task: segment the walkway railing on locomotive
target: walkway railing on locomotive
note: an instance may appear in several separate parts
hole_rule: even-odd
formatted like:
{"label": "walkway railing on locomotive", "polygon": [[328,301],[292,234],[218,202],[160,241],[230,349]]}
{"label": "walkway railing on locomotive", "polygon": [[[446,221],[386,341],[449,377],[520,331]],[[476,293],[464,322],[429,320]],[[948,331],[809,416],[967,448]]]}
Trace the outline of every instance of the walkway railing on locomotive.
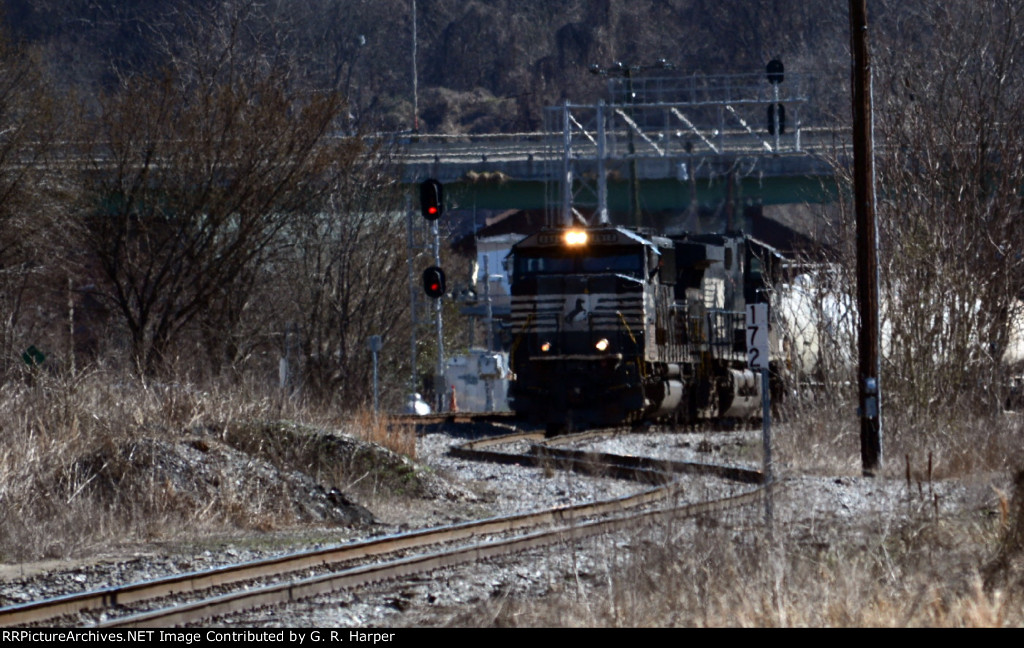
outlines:
{"label": "walkway railing on locomotive", "polygon": [[716,359],[725,359],[741,353],[745,353],[745,313],[741,312],[714,309],[708,311],[703,316],[687,316],[683,341],[693,352],[707,351]]}

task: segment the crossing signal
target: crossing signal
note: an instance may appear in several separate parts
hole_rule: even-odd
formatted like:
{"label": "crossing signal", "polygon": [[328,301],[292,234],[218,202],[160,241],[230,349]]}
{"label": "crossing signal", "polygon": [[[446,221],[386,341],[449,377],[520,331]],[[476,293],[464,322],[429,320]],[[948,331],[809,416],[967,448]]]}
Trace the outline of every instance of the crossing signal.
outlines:
{"label": "crossing signal", "polygon": [[774,84],[779,84],[783,82],[784,78],[784,64],[778,59],[772,59],[766,66],[766,72],[769,83]]}
{"label": "crossing signal", "polygon": [[423,181],[420,185],[420,197],[421,209],[423,217],[428,220],[437,220],[443,213],[443,186],[437,179],[430,179]]}
{"label": "crossing signal", "polygon": [[424,271],[422,276],[424,289],[428,297],[436,299],[441,298],[446,292],[446,284],[444,271],[439,267],[435,266],[431,266]]}

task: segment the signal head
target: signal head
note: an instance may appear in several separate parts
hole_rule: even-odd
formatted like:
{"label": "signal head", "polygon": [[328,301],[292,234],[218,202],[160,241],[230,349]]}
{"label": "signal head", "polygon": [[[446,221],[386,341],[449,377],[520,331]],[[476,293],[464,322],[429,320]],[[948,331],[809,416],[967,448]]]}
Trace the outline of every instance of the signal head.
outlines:
{"label": "signal head", "polygon": [[443,297],[446,292],[446,281],[444,272],[440,267],[432,266],[424,270],[422,277],[424,290],[427,296],[436,299]]}
{"label": "signal head", "polygon": [[427,179],[420,184],[420,195],[421,211],[424,218],[428,220],[437,220],[443,213],[443,186],[437,179]]}

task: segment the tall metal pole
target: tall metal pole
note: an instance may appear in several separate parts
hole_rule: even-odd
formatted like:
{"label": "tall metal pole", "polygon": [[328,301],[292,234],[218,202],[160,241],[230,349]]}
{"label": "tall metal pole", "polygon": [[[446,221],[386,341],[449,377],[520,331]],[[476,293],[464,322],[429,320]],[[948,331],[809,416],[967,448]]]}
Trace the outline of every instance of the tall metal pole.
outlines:
{"label": "tall metal pole", "polygon": [[562,227],[570,227],[573,223],[572,213],[573,181],[571,166],[571,152],[572,140],[570,107],[568,101],[563,101],[563,158],[562,175],[563,185],[562,208]]}
{"label": "tall metal pole", "polygon": [[780,126],[781,112],[779,100],[780,91],[779,90],[779,83],[772,83],[773,97],[773,118],[774,146],[773,154],[779,154],[780,150],[780,144],[781,130]]}
{"label": "tall metal pole", "polygon": [[[442,411],[443,407],[446,386],[444,382],[444,365],[445,359],[443,337],[442,298],[435,300],[435,319],[437,339],[437,377],[435,381],[435,391],[437,396],[436,411]],[[433,249],[435,265],[440,266],[440,239],[438,221],[432,221]]]}
{"label": "tall metal pole", "polygon": [[[628,152],[630,159],[631,191],[631,204],[635,227],[640,228],[643,226],[639,196],[639,173],[633,128],[628,128],[627,133]],[[635,92],[631,67],[626,67],[624,72],[627,83],[627,100],[631,106],[635,103]],[[629,112],[631,120],[636,120],[636,115],[634,110],[630,107]]]}
{"label": "tall metal pole", "polygon": [[[493,312],[490,289],[491,276],[489,265],[490,254],[485,254],[483,259],[485,280],[484,287],[484,296],[486,307],[486,349],[490,357],[493,348],[493,333],[494,327]],[[485,385],[485,412],[492,412],[494,409],[493,391],[494,392],[493,378],[488,377],[484,379]]]}
{"label": "tall metal pole", "polygon": [[877,242],[873,153],[872,81],[868,41],[866,0],[850,0],[851,50],[853,54],[852,83],[854,164],[854,184],[857,242],[857,291],[860,326],[858,339],[859,361],[858,378],[862,471],[865,476],[873,476],[882,467],[882,434],[879,341]]}
{"label": "tall metal pole", "polygon": [[373,335],[368,338],[367,345],[372,354],[373,368],[373,407],[375,415],[379,414],[379,353],[382,348],[382,339],[380,335]]}
{"label": "tall metal pole", "polygon": [[606,146],[605,104],[603,100],[598,102],[596,118],[597,122],[597,130],[598,200],[598,222],[601,226],[610,224],[607,201]]}
{"label": "tall metal pole", "polygon": [[[768,367],[763,367],[761,371],[762,411],[762,427],[763,467],[764,483],[770,485],[774,483],[774,467],[772,455],[771,422],[770,391],[770,375]],[[769,491],[765,499],[765,514],[767,526],[771,532],[773,525],[773,493]]]}
{"label": "tall metal pole", "polygon": [[417,386],[417,339],[418,317],[417,291],[413,266],[414,249],[413,214],[410,196],[406,196],[408,264],[408,269],[410,292],[410,313],[411,317],[410,334],[410,387],[413,392],[418,392]]}
{"label": "tall metal pole", "polygon": [[412,78],[413,84],[413,129],[414,133],[419,133],[418,122],[418,79],[417,56],[418,43],[417,40],[417,21],[416,0],[412,0],[411,4],[412,24]]}
{"label": "tall metal pole", "polygon": [[375,415],[379,413],[379,351],[376,349],[372,351],[373,363],[373,406]]}

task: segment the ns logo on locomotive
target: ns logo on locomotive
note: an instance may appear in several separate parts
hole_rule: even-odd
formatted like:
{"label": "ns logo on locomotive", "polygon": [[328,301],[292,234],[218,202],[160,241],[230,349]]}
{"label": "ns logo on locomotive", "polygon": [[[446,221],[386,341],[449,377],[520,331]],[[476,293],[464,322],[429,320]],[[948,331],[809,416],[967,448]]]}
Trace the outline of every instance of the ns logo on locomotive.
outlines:
{"label": "ns logo on locomotive", "polygon": [[515,377],[508,388],[511,407],[521,417],[546,426],[549,436],[575,427],[608,426],[658,419],[693,422],[703,419],[752,417],[760,413],[760,382],[746,366],[745,304],[766,300],[764,275],[777,257],[771,249],[742,234],[651,236],[620,227],[607,226],[584,229],[551,229],[529,236],[514,246],[510,254],[512,343],[509,362]]}

